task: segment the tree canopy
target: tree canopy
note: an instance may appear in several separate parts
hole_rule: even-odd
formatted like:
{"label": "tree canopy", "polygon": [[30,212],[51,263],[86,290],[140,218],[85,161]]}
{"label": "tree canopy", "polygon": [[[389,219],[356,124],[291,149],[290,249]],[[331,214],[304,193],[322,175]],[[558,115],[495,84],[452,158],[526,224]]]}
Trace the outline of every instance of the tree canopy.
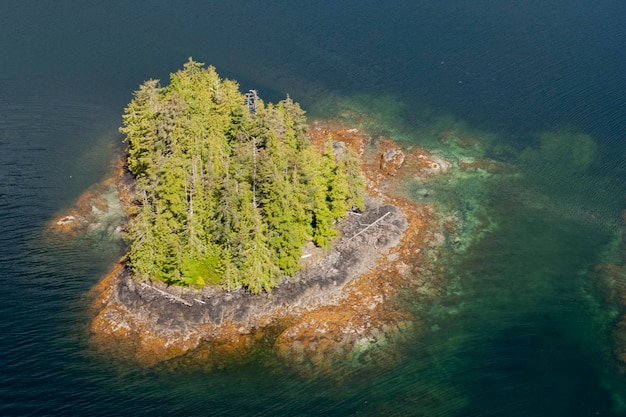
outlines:
{"label": "tree canopy", "polygon": [[300,106],[288,97],[275,105],[259,102],[254,113],[250,112],[236,82],[220,78],[215,69],[189,59],[182,69],[170,75],[169,86],[161,87],[158,80],[149,80],[142,84],[125,110],[121,131],[127,144],[128,168],[136,181],[136,191],[126,237],[129,244],[126,260],[138,279],[163,281],[172,284],[187,286],[221,285],[228,290],[244,287],[253,293],[268,292],[285,278],[299,269],[303,246],[309,240],[320,246],[328,245],[336,233],[335,224],[352,207],[363,209],[363,183],[354,157],[347,149],[341,159],[335,156],[331,140],[323,152],[316,151],[308,142],[306,118]]}

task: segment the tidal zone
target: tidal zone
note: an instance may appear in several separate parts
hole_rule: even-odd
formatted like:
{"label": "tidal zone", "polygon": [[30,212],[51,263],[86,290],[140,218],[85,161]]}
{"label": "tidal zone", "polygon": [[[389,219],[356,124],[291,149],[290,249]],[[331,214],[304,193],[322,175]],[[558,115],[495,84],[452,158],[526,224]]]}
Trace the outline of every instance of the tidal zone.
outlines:
{"label": "tidal zone", "polygon": [[[352,369],[397,365],[419,340],[438,340],[436,355],[442,363],[465,348],[476,335],[499,332],[509,317],[531,315],[545,299],[569,297],[582,300],[602,324],[588,329],[603,338],[608,336],[622,311],[621,285],[623,269],[619,256],[621,236],[611,237],[619,202],[604,193],[593,203],[584,196],[606,180],[592,173],[600,160],[593,137],[570,130],[554,130],[536,134],[535,142],[519,150],[495,134],[475,130],[450,118],[427,118],[421,129],[410,129],[403,121],[401,106],[382,98],[359,97],[353,100],[330,99],[319,105],[326,119],[301,123],[302,140],[319,156],[331,149],[336,162],[349,151],[366,190],[362,208],[330,221],[337,227],[322,242],[309,238],[298,250],[292,273],[251,294],[235,280],[231,289],[215,276],[193,282],[194,275],[170,271],[159,279],[137,279],[136,270],[124,259],[93,289],[91,341],[96,350],[145,365],[191,366],[209,369],[253,360],[290,366],[302,373],[319,372],[344,375]],[[73,207],[55,217],[50,228],[71,238],[91,233],[119,242],[126,233],[137,193],[128,165],[121,163],[109,180],[89,190]],[[580,278],[563,290],[563,282],[539,265],[552,265]],[[581,231],[563,237],[574,243],[563,251],[548,238],[565,229]],[[612,357],[624,357],[620,323],[612,334]],[[607,254],[602,264],[584,255],[593,241],[593,250]],[[462,326],[466,331],[451,338],[444,334],[450,326]],[[445,372],[452,375],[466,368],[458,364]],[[186,271],[198,270],[198,264],[187,261]],[[599,302],[597,282],[608,303]],[[550,262],[538,262],[535,253],[542,253]],[[248,111],[239,92],[241,112]],[[507,254],[507,261],[488,254]]]}

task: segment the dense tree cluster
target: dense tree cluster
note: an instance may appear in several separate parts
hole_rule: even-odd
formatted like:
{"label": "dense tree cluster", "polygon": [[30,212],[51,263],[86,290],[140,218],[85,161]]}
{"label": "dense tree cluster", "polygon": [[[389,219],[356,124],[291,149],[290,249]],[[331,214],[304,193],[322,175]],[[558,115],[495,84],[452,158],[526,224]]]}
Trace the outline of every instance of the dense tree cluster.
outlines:
{"label": "dense tree cluster", "polygon": [[220,78],[213,67],[207,67],[190,59],[183,69],[170,75],[170,85],[162,88],[156,79],[143,83],[126,109],[121,130],[127,143],[128,167],[136,180],[136,198],[131,210],[127,236],[129,244],[127,262],[140,280],[154,279],[185,286],[221,285],[230,290],[243,287],[254,293],[271,290],[284,277],[298,270],[303,247],[308,240],[324,247],[337,232],[333,226],[352,207],[363,208],[362,192],[363,184],[354,155],[347,151],[337,159],[331,141],[323,152],[316,151],[307,141],[305,116],[299,105],[288,98],[275,105],[259,102],[254,113],[250,113],[236,82]]}

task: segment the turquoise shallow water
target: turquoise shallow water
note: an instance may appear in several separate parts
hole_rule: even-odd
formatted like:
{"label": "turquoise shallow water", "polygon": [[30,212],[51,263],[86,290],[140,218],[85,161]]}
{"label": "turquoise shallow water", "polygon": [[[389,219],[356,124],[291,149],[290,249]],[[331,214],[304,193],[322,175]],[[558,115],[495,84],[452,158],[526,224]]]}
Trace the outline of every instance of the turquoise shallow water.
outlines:
{"label": "turquoise shallow water", "polygon": [[[65,2],[7,1],[0,5],[0,265],[0,415],[218,415],[281,416],[331,415],[466,416],[618,416],[626,414],[626,385],[610,353],[615,308],[602,300],[591,270],[600,261],[619,261],[620,214],[624,207],[626,96],[625,4],[610,0],[596,4],[580,1],[494,2],[398,2],[349,1],[333,4],[302,2],[232,2],[219,5],[196,2]],[[114,152],[121,112],[140,82],[150,77],[164,78],[190,57],[216,66],[220,74],[240,80],[243,89],[258,88],[262,96],[274,102],[289,93],[315,116],[335,115],[410,146],[423,146],[453,161],[485,157],[507,165],[505,174],[448,174],[433,182],[407,184],[407,190],[416,200],[430,202],[460,221],[457,243],[448,245],[433,267],[447,285],[438,300],[429,303],[418,293],[407,293],[403,301],[423,321],[425,330],[394,347],[395,362],[345,372],[342,378],[324,376],[302,377],[262,354],[249,363],[212,371],[160,368],[144,370],[100,356],[86,342],[88,291],[119,255],[122,248],[98,235],[74,243],[43,236],[44,223],[108,171]],[[473,139],[472,149],[439,140],[443,130]]]}

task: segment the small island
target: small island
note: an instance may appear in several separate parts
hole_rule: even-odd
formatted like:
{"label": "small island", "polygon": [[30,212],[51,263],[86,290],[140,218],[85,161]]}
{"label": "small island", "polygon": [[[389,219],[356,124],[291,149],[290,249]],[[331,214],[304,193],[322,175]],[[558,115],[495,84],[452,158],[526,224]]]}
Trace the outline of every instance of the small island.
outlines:
{"label": "small island", "polygon": [[89,190],[73,208],[54,219],[50,228],[58,232],[83,233],[101,228],[101,217],[124,219],[119,226],[109,225],[110,234],[124,237],[127,254],[93,290],[91,339],[96,348],[146,365],[192,361],[210,367],[245,357],[260,346],[303,369],[331,369],[337,364],[369,362],[387,342],[397,341],[417,330],[412,316],[397,302],[400,292],[436,293],[436,284],[420,279],[426,254],[444,243],[455,222],[438,219],[435,206],[404,199],[398,191],[406,177],[420,181],[447,172],[451,163],[419,150],[404,150],[387,138],[371,138],[363,131],[334,122],[308,123],[300,106],[288,97],[277,104],[265,104],[253,90],[242,95],[236,82],[220,78],[214,68],[189,60],[180,71],[171,74],[167,87],[152,79],[142,84],[125,111],[121,131],[125,135],[126,153],[113,178]]}

